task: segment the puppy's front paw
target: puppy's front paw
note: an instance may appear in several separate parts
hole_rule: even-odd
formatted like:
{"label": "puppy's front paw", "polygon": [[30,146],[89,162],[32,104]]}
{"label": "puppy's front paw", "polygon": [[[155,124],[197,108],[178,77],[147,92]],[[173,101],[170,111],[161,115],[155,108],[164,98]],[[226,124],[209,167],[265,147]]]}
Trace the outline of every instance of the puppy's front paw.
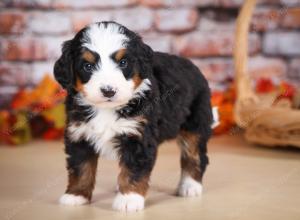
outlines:
{"label": "puppy's front paw", "polygon": [[138,211],[144,209],[144,198],[143,196],[136,193],[132,193],[126,194],[118,193],[114,200],[112,207],[116,210],[126,212],[133,212]]}
{"label": "puppy's front paw", "polygon": [[83,205],[88,203],[88,199],[85,198],[85,197],[78,195],[69,194],[65,194],[61,196],[59,200],[59,203],[63,205],[74,206]]}
{"label": "puppy's front paw", "polygon": [[183,176],[179,184],[177,193],[179,196],[186,197],[196,197],[201,195],[202,193],[202,187],[201,183],[198,182],[192,178],[188,176],[185,176],[184,178]]}

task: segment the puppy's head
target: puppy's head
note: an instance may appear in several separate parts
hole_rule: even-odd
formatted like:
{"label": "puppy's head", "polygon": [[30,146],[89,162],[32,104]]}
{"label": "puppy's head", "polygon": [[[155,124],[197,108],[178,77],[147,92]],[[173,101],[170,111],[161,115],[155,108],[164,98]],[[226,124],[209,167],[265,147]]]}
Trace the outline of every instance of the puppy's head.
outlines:
{"label": "puppy's head", "polygon": [[54,68],[54,74],[56,79],[65,89],[77,91],[77,96],[81,98],[85,103],[102,107],[115,107],[126,104],[129,100],[137,96],[150,89],[151,65],[153,52],[150,47],[143,43],[139,36],[125,27],[114,22],[102,22],[92,24],[78,32],[73,39],[65,42],[63,46],[61,57],[56,62]]}

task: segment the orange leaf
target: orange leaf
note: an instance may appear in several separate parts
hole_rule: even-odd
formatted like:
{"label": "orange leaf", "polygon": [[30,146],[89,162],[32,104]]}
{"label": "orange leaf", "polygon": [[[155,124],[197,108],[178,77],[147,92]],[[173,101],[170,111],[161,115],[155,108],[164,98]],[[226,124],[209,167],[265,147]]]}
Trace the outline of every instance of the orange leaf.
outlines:
{"label": "orange leaf", "polygon": [[258,80],[256,86],[256,92],[261,93],[266,93],[271,92],[275,90],[275,87],[273,83],[270,79],[264,78],[262,78]]}
{"label": "orange leaf", "polygon": [[15,95],[12,101],[10,107],[14,110],[28,109],[30,106],[32,102],[32,98],[30,97],[30,93],[27,91],[22,89]]}
{"label": "orange leaf", "polygon": [[223,103],[224,99],[224,97],[223,93],[219,92],[214,92],[212,93],[211,102],[213,106],[219,106]]}
{"label": "orange leaf", "polygon": [[296,90],[295,87],[290,84],[286,82],[282,82],[280,85],[280,97],[278,98],[288,98],[292,99],[295,95],[296,94]]}
{"label": "orange leaf", "polygon": [[43,135],[43,138],[47,140],[54,140],[62,138],[64,133],[64,129],[61,129],[52,128],[48,129]]}

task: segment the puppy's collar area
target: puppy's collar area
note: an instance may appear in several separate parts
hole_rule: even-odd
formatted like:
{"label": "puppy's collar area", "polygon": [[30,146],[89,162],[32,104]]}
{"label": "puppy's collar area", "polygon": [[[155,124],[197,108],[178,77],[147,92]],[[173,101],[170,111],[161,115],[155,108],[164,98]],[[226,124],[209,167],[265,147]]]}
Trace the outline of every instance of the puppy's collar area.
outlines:
{"label": "puppy's collar area", "polygon": [[129,117],[133,117],[138,116],[144,113],[143,109],[147,106],[146,101],[149,100],[151,93],[151,83],[149,79],[144,79],[140,86],[136,89],[135,94],[131,100],[124,106],[123,106],[119,109],[117,111],[121,117],[125,117],[125,118]]}

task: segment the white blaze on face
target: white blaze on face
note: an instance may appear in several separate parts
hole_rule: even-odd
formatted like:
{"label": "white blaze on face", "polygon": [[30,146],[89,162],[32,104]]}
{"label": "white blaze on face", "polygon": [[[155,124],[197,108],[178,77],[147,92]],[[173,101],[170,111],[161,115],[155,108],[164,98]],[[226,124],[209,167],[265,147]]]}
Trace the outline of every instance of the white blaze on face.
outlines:
{"label": "white blaze on face", "polygon": [[[125,49],[126,43],[129,40],[126,35],[120,33],[118,24],[110,24],[106,26],[103,24],[92,24],[87,31],[85,37],[89,39],[88,43],[83,44],[83,46],[97,53],[100,57],[97,70],[93,71],[92,75],[90,79],[87,83],[83,85],[85,93],[85,97],[87,101],[93,104],[106,106],[111,107],[121,105],[126,103],[133,96],[134,90],[134,83],[131,79],[127,81],[121,70],[111,57],[112,54],[122,49]],[[101,87],[106,87],[108,86],[112,87],[116,92],[115,96],[111,97],[108,103],[108,98],[104,97],[100,90]]]}

